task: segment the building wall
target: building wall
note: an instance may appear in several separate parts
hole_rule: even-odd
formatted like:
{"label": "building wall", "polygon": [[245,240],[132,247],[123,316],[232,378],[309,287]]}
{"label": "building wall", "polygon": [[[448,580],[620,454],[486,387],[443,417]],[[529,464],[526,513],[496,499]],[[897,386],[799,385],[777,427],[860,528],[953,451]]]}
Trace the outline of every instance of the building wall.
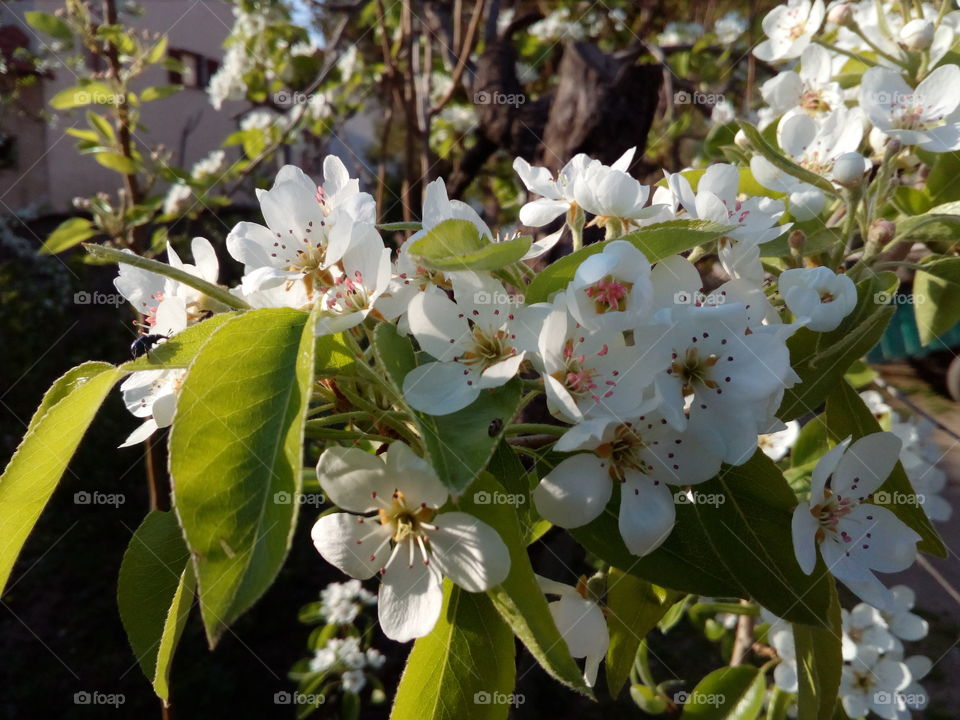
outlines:
{"label": "building wall", "polygon": [[[64,132],[70,127],[86,128],[85,109],[79,108],[66,114],[57,112],[56,125],[46,126],[24,118],[0,118],[0,128],[18,136],[19,161],[15,169],[0,171],[0,212],[8,212],[31,204],[49,212],[69,211],[72,198],[101,191],[113,193],[122,185],[118,174],[99,165],[92,156],[79,156],[75,149],[76,140]],[[135,139],[141,149],[161,144],[174,152],[170,162],[188,167],[216,148],[237,125],[235,117],[245,105],[240,103],[226,103],[221,111],[214,111],[203,88],[188,88],[172,96],[145,105],[141,121],[143,127],[135,130]],[[222,44],[229,32],[233,19],[230,5],[222,0],[140,0],[145,12],[140,18],[124,17],[124,23],[133,27],[168,34],[170,48],[188,50],[220,61],[223,53]],[[17,24],[32,39],[34,50],[50,40],[27,26],[23,18],[25,11],[36,10],[52,13],[63,6],[63,0],[13,0],[0,5],[0,25]],[[68,68],[55,70],[55,77],[24,94],[24,105],[43,108],[58,91],[76,84],[77,78]],[[155,65],[137,80],[137,87],[168,84],[167,70]],[[195,126],[183,143],[184,129],[189,125]]]}

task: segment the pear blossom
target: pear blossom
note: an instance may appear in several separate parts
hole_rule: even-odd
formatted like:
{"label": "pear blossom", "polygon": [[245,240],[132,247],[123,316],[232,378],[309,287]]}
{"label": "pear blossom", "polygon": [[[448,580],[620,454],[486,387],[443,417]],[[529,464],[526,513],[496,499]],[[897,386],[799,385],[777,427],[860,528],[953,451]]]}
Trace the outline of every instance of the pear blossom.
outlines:
{"label": "pear blossom", "polygon": [[[242,221],[227,236],[227,249],[233,257],[244,264],[243,288],[245,293],[282,284],[303,283],[308,299],[334,284],[333,267],[356,241],[354,225],[359,222],[374,225],[376,221],[374,200],[369,194],[360,192],[358,180],[350,178],[347,169],[337,157],[330,155],[324,159],[324,184],[319,187],[300,169],[289,165],[281,168],[271,189],[257,192],[266,226]],[[361,242],[367,233],[359,230]]]}
{"label": "pear blossom", "polygon": [[623,229],[640,223],[639,221],[649,218],[658,212],[659,208],[646,206],[650,193],[650,189],[628,174],[627,170],[635,152],[635,148],[630,148],[611,166],[607,166],[597,160],[591,160],[577,176],[573,186],[575,203],[580,207],[596,217],[590,222],[604,228],[612,219],[620,222]]}
{"label": "pear blossom", "polygon": [[343,583],[330,583],[320,592],[320,613],[328,623],[342,625],[352,624],[359,615],[364,606],[376,605],[376,596],[363,588],[359,580],[353,579]]}
{"label": "pear blossom", "polygon": [[606,415],[617,417],[634,417],[656,400],[645,396],[645,392],[652,382],[658,363],[648,353],[638,354],[638,348],[626,345],[622,332],[612,331],[588,332],[574,322],[568,313],[565,296],[562,292],[554,300],[554,306],[544,322],[538,338],[539,356],[543,365],[543,376],[548,408],[553,415],[567,422],[576,423],[588,418]]}
{"label": "pear blossom", "polygon": [[841,704],[847,715],[853,718],[861,718],[872,712],[886,720],[909,720],[910,714],[902,692],[910,686],[912,677],[909,667],[896,657],[892,657],[875,648],[863,647],[859,655],[843,665],[839,692]]}
{"label": "pear blossom", "polygon": [[776,115],[782,115],[792,110],[797,109],[814,116],[828,112],[843,105],[844,99],[843,91],[840,85],[832,80],[834,73],[832,58],[828,50],[818,45],[809,45],[800,56],[801,65],[799,71],[787,70],[782,72],[765,82],[760,89],[763,99]]}
{"label": "pear blossom", "polygon": [[[522,205],[519,214],[520,223],[530,227],[541,227],[576,208],[574,190],[577,180],[592,160],[586,155],[581,153],[574,156],[559,172],[555,179],[546,167],[533,167],[526,161],[519,157],[514,160],[513,166],[527,190],[542,197]],[[625,170],[629,163],[629,158],[626,163],[615,163],[614,167]]]}
{"label": "pear blossom", "polygon": [[931,152],[946,152],[960,149],[960,67],[950,64],[936,68],[913,89],[908,85],[897,71],[879,67],[870,68],[863,74],[860,87],[860,103],[872,124],[888,136],[899,140],[906,145],[916,145]]}
{"label": "pear blossom", "polygon": [[753,53],[758,59],[768,62],[775,62],[799,57],[803,51],[810,43],[814,34],[818,31],[825,17],[825,8],[823,0],[789,0],[786,4],[778,5],[763,18],[762,27],[767,39],[756,46]]}
{"label": "pear blossom", "polygon": [[603,251],[590,256],[581,263],[566,290],[567,303],[570,313],[579,324],[590,330],[627,330],[644,321],[650,309],[652,290],[650,279],[650,265],[643,253],[626,240],[614,240],[605,244]]}
{"label": "pear blossom", "polygon": [[791,420],[785,424],[784,429],[771,433],[760,435],[758,439],[758,448],[774,461],[779,461],[789,452],[799,436],[800,426],[797,421]]}
{"label": "pear blossom", "polygon": [[836,329],[841,323],[855,308],[857,303],[857,294],[856,287],[851,279],[845,275],[836,273],[825,267],[791,269],[783,272],[779,279],[780,292],[787,306],[796,317],[798,322],[817,332],[828,332]]}
{"label": "pear blossom", "polygon": [[749,25],[746,19],[736,11],[730,11],[715,21],[713,31],[720,43],[724,45],[731,45],[743,35],[747,30]]}
{"label": "pear blossom", "polygon": [[144,441],[160,428],[169,427],[173,422],[178,394],[186,374],[186,369],[170,369],[166,370],[146,370],[132,373],[120,386],[125,406],[135,417],[143,418],[142,424],[135,429],[119,447],[128,447]]}
{"label": "pear blossom", "polygon": [[441,579],[445,576],[469,592],[482,592],[504,581],[509,571],[510,561],[508,549],[493,528],[469,514],[457,511],[437,513],[437,509],[448,501],[449,494],[430,464],[401,442],[394,442],[382,457],[354,448],[332,447],[323,452],[316,468],[320,484],[331,501],[345,511],[319,517],[311,532],[316,549],[329,562],[360,581],[381,573],[378,607],[379,620],[385,635],[401,643],[429,633],[438,619],[442,603]]}
{"label": "pear blossom", "polygon": [[932,44],[935,37],[935,28],[934,23],[929,20],[922,18],[915,18],[904,25],[900,30],[898,34],[898,40],[902,46],[908,50],[914,51],[927,50]]}
{"label": "pear blossom", "polygon": [[410,330],[422,348],[437,360],[419,366],[406,375],[403,385],[404,398],[413,408],[434,415],[446,415],[470,405],[484,389],[502,386],[515,376],[528,352],[535,349],[538,326],[529,321],[530,309],[523,307],[515,296],[508,294],[502,284],[488,276],[464,273],[453,279],[454,301],[439,293],[423,292],[412,299],[407,314]]}
{"label": "pear blossom", "polygon": [[889,632],[899,639],[906,641],[916,641],[924,638],[928,633],[929,627],[927,621],[912,611],[915,604],[915,593],[911,588],[905,585],[898,585],[890,588],[893,598],[893,602],[890,608],[885,612],[881,613]]}
{"label": "pear blossom", "polygon": [[887,431],[868,435],[851,444],[849,438],[828,451],[816,466],[812,475],[810,500],[800,502],[794,512],[792,523],[794,550],[801,569],[808,574],[813,572],[818,550],[830,572],[861,598],[882,611],[893,608],[893,595],[877,578],[873,572],[898,572],[907,568],[915,561],[920,536],[886,508],[867,501],[893,471],[900,451],[900,439]]}
{"label": "pear blossom", "polygon": [[[863,137],[863,116],[858,108],[849,110],[842,106],[816,119],[802,112],[782,119],[777,129],[778,143],[786,155],[799,165],[828,179],[832,179],[834,163],[839,156],[857,149]],[[766,188],[788,194],[789,210],[799,220],[808,220],[818,215],[825,205],[825,198],[822,190],[799,180],[778,169],[764,157],[756,155],[751,158],[750,167],[755,179]]]}
{"label": "pear blossom", "polygon": [[774,682],[777,687],[786,692],[794,693],[798,692],[798,671],[794,635],[791,623],[773,614],[765,608],[761,608],[761,619],[769,625],[767,632],[767,642],[777,653],[780,659],[774,670]]}
{"label": "pear blossom", "polygon": [[886,621],[880,611],[867,603],[860,603],[851,610],[842,609],[841,613],[843,633],[842,638],[842,655],[844,660],[851,661],[860,656],[866,648],[867,654],[877,650],[884,653],[894,652],[898,647],[898,643],[888,628]]}
{"label": "pear blossom", "polygon": [[585,658],[584,679],[587,685],[591,687],[595,685],[600,663],[605,657],[609,642],[609,631],[604,613],[596,602],[587,596],[586,584],[582,581],[575,587],[539,576],[535,576],[541,589],[547,595],[558,595],[559,599],[548,604],[551,615],[573,658]]}
{"label": "pear blossom", "polygon": [[705,482],[720,470],[721,458],[711,449],[716,445],[705,436],[694,432],[680,433],[655,411],[626,421],[610,418],[587,420],[572,428],[555,443],[554,450],[562,452],[584,451],[564,459],[543,478],[533,492],[533,500],[540,515],[556,525],[567,528],[579,527],[592,521],[603,511],[611,497],[614,482],[620,485],[619,530],[628,549],[635,555],[647,555],[665,541],[673,527],[676,514],[674,496],[666,484],[685,485]]}
{"label": "pear blossom", "polygon": [[[881,393],[875,390],[866,390],[859,393],[861,398],[884,429],[890,429],[890,422],[896,420],[896,414],[891,407],[886,401]],[[908,444],[906,439],[902,436],[900,437],[905,446]]]}

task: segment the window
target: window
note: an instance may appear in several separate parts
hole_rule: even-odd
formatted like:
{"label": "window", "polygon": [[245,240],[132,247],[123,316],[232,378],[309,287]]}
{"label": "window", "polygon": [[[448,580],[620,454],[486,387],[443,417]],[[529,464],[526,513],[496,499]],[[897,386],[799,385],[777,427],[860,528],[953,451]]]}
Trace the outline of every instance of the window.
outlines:
{"label": "window", "polygon": [[179,84],[185,87],[202,89],[208,86],[210,78],[220,66],[218,61],[188,50],[172,49],[168,53],[169,57],[179,63],[179,68],[169,70],[169,83],[174,84]]}

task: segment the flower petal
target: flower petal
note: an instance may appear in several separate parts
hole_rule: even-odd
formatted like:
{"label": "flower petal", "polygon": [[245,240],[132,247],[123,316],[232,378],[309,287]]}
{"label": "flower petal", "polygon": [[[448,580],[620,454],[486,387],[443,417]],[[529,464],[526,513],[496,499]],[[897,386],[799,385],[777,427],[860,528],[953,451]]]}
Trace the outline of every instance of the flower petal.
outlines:
{"label": "flower petal", "polygon": [[533,500],[540,515],[554,524],[567,528],[575,528],[590,522],[602,512],[609,500],[612,492],[612,484],[606,469],[606,463],[591,453],[575,455],[564,460],[543,478],[533,493]]}
{"label": "flower petal", "polygon": [[[378,603],[378,615],[383,632],[394,641],[403,642],[426,635],[433,629],[440,614],[443,601],[443,592],[439,570],[432,563],[424,562],[419,553],[415,553],[411,564],[409,548],[398,545],[383,574]],[[408,539],[405,545],[414,541]]]}
{"label": "flower petal", "polygon": [[378,521],[347,513],[332,513],[319,518],[312,528],[311,535],[315,547],[325,560],[352,577],[363,580],[371,577],[383,568],[389,557],[390,551],[389,545],[390,531],[389,525],[382,525]]}
{"label": "flower petal", "polygon": [[470,592],[482,592],[503,582],[509,573],[510,565],[509,551],[497,532],[489,525],[468,513],[458,512],[449,512],[438,515],[433,522],[439,529],[429,533],[430,543],[433,550],[433,558],[442,574],[464,589]]}
{"label": "flower petal", "polygon": [[317,464],[317,475],[320,483],[329,500],[342,509],[353,512],[364,513],[371,512],[385,506],[395,489],[394,483],[399,479],[389,477],[384,462],[377,456],[357,448],[339,447],[334,446],[324,450]]}
{"label": "flower petal", "polygon": [[673,495],[668,487],[664,483],[650,478],[636,471],[627,471],[625,481],[622,485],[619,518],[619,530],[627,547],[634,555],[645,556],[661,545],[671,533],[675,523],[676,509]]}

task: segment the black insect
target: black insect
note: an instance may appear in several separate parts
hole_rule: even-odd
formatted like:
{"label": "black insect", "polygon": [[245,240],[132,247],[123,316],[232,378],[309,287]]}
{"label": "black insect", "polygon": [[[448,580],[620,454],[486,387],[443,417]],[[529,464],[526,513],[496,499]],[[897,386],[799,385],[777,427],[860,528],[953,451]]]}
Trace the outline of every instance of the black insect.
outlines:
{"label": "black insect", "polygon": [[501,418],[497,418],[490,422],[488,429],[488,436],[493,437],[500,433],[503,427],[503,422]]}
{"label": "black insect", "polygon": [[168,339],[168,335],[156,334],[139,335],[136,340],[130,346],[131,353],[134,359],[150,352],[154,347],[158,343],[162,340]]}

